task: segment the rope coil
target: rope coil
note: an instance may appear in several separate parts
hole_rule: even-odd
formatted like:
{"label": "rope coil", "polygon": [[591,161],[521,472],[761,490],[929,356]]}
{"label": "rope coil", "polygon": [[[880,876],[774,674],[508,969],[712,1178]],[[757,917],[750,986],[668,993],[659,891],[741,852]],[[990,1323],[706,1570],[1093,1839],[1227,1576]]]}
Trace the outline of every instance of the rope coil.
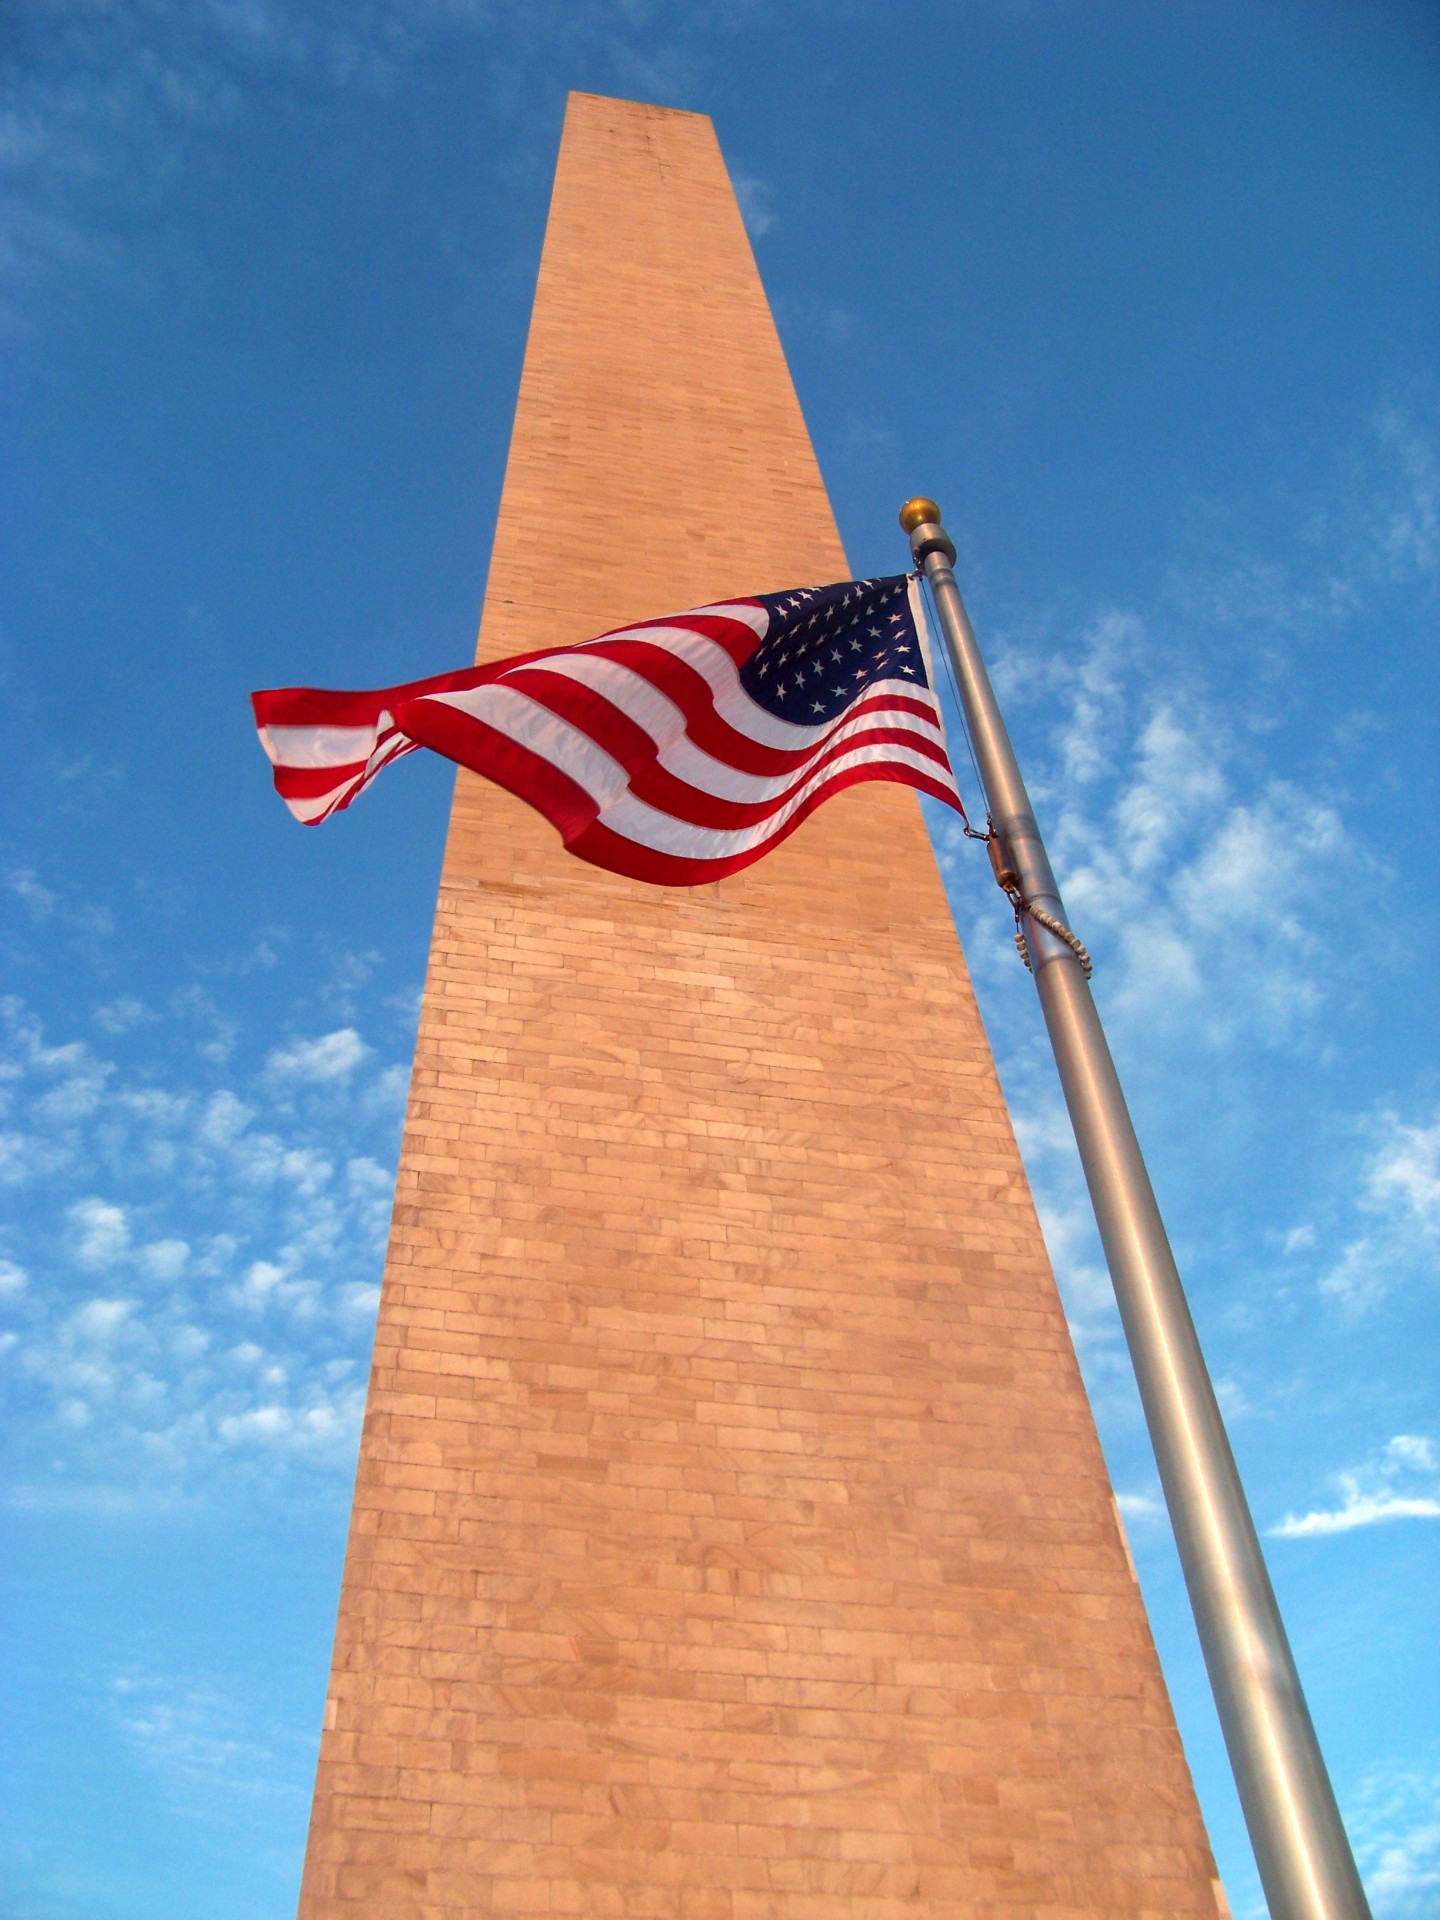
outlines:
{"label": "rope coil", "polygon": [[1021,919],[1022,914],[1026,914],[1068,946],[1077,958],[1088,982],[1093,972],[1093,961],[1087,949],[1073,930],[1043,909],[1026,901],[1016,892],[1010,895],[1016,917],[1015,946],[1027,970],[1034,972]]}

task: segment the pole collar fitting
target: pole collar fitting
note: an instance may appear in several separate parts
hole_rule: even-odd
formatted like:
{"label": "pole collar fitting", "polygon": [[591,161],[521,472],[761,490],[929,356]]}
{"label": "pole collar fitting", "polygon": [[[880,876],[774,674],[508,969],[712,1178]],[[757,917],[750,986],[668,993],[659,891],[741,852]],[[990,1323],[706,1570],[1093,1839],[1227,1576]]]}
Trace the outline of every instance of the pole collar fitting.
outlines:
{"label": "pole collar fitting", "polygon": [[929,554],[939,552],[952,567],[957,557],[957,550],[943,527],[936,523],[922,523],[911,530],[910,536],[912,553],[916,564],[921,566]]}

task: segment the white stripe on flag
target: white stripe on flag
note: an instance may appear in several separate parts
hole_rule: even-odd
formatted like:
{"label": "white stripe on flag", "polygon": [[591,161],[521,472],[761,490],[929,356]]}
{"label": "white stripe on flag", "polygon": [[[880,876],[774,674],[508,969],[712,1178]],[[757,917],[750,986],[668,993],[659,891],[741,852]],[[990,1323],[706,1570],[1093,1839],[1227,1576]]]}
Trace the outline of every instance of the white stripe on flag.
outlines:
{"label": "white stripe on flag", "polygon": [[[641,675],[610,661],[591,660],[581,672],[577,661],[545,662],[546,667],[584,684],[641,728],[657,745],[657,764],[680,781],[715,798],[741,804],[761,804],[782,797],[806,771],[803,764],[776,775],[756,775],[742,771],[708,753],[687,734],[685,713]],[[522,716],[516,702],[554,719],[542,699],[519,688],[493,683],[472,690],[426,696],[471,716],[546,757],[551,757],[531,736],[538,723]],[[789,729],[812,735],[816,752],[877,728],[913,732],[919,738],[942,740],[937,721],[893,708],[863,715],[818,729]],[[925,690],[903,680],[881,682],[866,690],[866,700],[879,696],[923,697]]]}
{"label": "white stripe on flag", "polygon": [[322,768],[354,765],[367,759],[380,733],[394,723],[388,710],[382,712],[373,726],[289,725],[269,725],[258,730],[263,747],[273,764],[299,768]]}
{"label": "white stripe on flag", "polygon": [[813,793],[857,766],[873,764],[902,765],[933,780],[945,781],[944,771],[933,760],[905,748],[888,745],[860,746],[819,771],[782,807],[751,827],[737,830],[697,827],[655,809],[628,792],[601,814],[601,823],[613,832],[651,850],[677,857],[703,860],[725,858],[750,850],[772,839]]}
{"label": "white stripe on flag", "polygon": [[[757,824],[741,829],[706,828],[655,809],[631,793],[628,770],[581,730],[518,690],[492,684],[465,696],[430,696],[451,705],[465,699],[467,711],[559,770],[588,793],[599,807],[601,824],[643,846],[678,857],[704,859],[729,857],[770,839],[813,791],[858,765],[896,762],[947,785],[946,769],[926,755],[892,744],[858,744],[806,778],[790,799]],[[482,707],[467,704],[489,695]]]}
{"label": "white stripe on flag", "polygon": [[[786,751],[804,751],[826,736],[826,727],[801,726],[786,721],[756,705],[742,685],[733,657],[722,645],[706,636],[678,626],[637,630],[629,634],[606,636],[610,642],[621,638],[656,646],[658,650],[684,661],[705,679],[712,693],[717,713],[737,732],[757,744]],[[564,658],[541,659],[527,664],[563,672],[585,654],[587,649],[575,649]],[[603,662],[603,654],[591,658]],[[763,610],[755,610],[763,621]]]}

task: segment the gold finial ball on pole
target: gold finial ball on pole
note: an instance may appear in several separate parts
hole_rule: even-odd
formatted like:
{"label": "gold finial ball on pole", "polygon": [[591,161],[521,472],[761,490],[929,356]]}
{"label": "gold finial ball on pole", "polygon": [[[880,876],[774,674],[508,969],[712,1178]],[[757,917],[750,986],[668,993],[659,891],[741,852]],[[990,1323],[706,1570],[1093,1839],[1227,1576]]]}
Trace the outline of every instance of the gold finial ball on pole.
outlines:
{"label": "gold finial ball on pole", "polygon": [[922,524],[938,524],[940,520],[940,509],[934,501],[923,497],[917,497],[907,501],[900,510],[899,521],[902,528],[908,535]]}

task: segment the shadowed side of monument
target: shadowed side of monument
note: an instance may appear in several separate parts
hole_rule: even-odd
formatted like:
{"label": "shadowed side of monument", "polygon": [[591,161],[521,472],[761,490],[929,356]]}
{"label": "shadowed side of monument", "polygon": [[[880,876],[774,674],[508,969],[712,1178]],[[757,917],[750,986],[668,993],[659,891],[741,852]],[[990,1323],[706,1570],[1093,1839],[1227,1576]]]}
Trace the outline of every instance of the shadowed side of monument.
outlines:
{"label": "shadowed side of monument", "polygon": [[[420,1025],[301,1903],[305,1919],[565,1913],[808,1920],[815,1916],[1214,1914],[1213,1867],[1012,1132],[915,798],[896,788],[852,789],[752,871],[688,893],[651,890],[565,858],[551,829],[505,793],[459,776]],[[580,639],[616,624],[725,596],[845,577],[844,555],[711,125],[704,117],[574,95],[565,126],[482,622],[482,658]]]}

